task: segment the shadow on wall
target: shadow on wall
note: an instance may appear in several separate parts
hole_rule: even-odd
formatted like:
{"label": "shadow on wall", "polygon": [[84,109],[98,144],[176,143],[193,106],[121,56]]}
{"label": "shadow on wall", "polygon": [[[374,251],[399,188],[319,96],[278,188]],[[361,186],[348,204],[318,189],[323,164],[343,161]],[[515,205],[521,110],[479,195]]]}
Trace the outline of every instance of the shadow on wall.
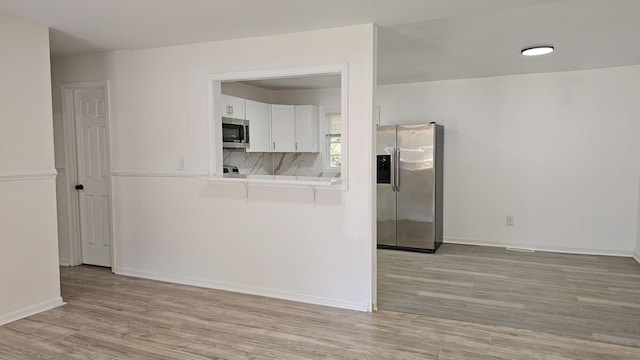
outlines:
{"label": "shadow on wall", "polygon": [[[276,203],[307,204],[312,208],[314,205],[314,195],[311,186],[301,187],[283,187],[271,186],[249,185],[246,187],[242,184],[226,184],[216,183],[206,185],[199,193],[199,197],[204,198],[213,198],[223,200],[227,200],[246,201],[248,198],[248,203]],[[316,190],[316,207],[322,206],[339,207],[343,206],[343,191],[318,187]]]}
{"label": "shadow on wall", "polygon": [[49,31],[50,49],[52,49],[51,56],[60,56],[61,54],[68,53],[67,49],[73,49],[75,53],[90,53],[104,51],[106,50],[88,41],[68,34],[56,29],[50,28]]}

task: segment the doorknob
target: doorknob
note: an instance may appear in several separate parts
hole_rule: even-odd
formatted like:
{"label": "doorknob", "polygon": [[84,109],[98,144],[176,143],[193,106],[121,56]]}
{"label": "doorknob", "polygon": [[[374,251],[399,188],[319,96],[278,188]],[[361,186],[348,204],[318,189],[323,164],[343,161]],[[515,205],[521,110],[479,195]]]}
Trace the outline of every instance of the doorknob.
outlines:
{"label": "doorknob", "polygon": [[84,188],[85,187],[81,184],[79,184],[75,186],[75,189],[78,190],[83,190]]}

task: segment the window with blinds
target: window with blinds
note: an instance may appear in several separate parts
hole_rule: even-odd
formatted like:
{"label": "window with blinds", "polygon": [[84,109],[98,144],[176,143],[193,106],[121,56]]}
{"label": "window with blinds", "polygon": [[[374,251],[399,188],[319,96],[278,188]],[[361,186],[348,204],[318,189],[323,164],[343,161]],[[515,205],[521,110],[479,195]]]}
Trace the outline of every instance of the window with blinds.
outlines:
{"label": "window with blinds", "polygon": [[326,156],[327,162],[326,166],[329,168],[341,168],[341,160],[342,144],[341,140],[342,126],[341,115],[337,114],[327,116],[328,124],[328,132],[326,136],[327,140]]}

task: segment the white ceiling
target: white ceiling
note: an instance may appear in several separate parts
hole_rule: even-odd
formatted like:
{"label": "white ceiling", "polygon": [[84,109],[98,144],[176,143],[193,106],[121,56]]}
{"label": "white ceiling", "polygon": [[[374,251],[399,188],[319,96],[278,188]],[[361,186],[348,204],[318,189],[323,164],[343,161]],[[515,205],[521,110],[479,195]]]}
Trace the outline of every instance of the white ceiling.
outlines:
{"label": "white ceiling", "polygon": [[341,84],[341,75],[337,74],[325,74],[321,75],[316,75],[281,78],[259,80],[241,81],[241,83],[267,90],[300,90],[315,89],[340,88]]}
{"label": "white ceiling", "polygon": [[[479,77],[523,73],[561,71],[636,64],[640,63],[640,0],[258,0],[0,0],[0,13],[16,16],[51,27],[51,50],[53,56],[119,49],[136,49],[302,31],[375,22],[379,25],[378,60],[378,83],[382,84]],[[524,58],[518,53],[521,48],[537,44],[553,44],[557,50],[554,54],[536,58]]]}
{"label": "white ceiling", "polygon": [[[565,0],[548,2],[524,7],[512,7],[489,12],[469,14],[452,18],[438,19],[413,23],[392,25],[379,29],[378,80],[381,84],[480,77],[513,74],[565,71],[640,64],[640,0]],[[545,44],[553,45],[556,51],[549,55],[531,58],[523,57],[519,51],[527,47]]]}

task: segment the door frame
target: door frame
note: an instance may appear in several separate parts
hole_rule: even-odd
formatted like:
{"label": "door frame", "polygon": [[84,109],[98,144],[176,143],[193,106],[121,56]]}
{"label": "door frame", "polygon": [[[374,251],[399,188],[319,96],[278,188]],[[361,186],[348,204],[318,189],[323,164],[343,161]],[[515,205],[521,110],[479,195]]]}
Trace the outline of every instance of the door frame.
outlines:
{"label": "door frame", "polygon": [[107,113],[106,122],[107,133],[108,161],[107,168],[109,172],[109,196],[111,239],[111,269],[116,268],[115,244],[115,235],[113,197],[114,192],[112,170],[112,143],[110,113],[111,115],[109,80],[66,83],[61,85],[61,91],[65,164],[65,178],[67,210],[69,237],[69,266],[82,265],[82,245],[81,240],[79,194],[74,188],[78,181],[77,149],[74,97],[75,92],[79,90],[104,89],[105,91]]}

